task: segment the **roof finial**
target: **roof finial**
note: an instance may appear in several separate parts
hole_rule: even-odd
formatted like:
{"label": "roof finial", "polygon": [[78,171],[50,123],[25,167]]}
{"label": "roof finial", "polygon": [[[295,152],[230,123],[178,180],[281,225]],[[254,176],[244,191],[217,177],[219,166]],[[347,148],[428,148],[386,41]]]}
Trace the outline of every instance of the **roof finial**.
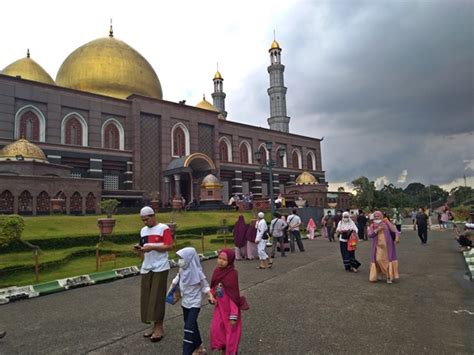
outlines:
{"label": "roof finial", "polygon": [[109,37],[113,38],[113,28],[112,23],[112,19],[111,17],[110,22]]}
{"label": "roof finial", "polygon": [[273,32],[274,36],[274,40],[276,40],[276,32],[274,28]]}
{"label": "roof finial", "polygon": [[205,94],[203,92],[203,99],[205,102]]}
{"label": "roof finial", "polygon": [[217,63],[216,68],[217,66],[217,73],[219,70],[219,65],[217,61],[216,65]]}
{"label": "roof finial", "polygon": [[30,51],[28,47],[27,52],[27,58],[30,58]]}

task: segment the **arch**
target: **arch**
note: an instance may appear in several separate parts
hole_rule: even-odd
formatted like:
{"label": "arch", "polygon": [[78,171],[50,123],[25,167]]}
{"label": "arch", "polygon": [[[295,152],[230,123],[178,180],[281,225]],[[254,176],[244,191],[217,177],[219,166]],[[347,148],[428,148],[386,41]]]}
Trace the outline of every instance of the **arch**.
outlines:
{"label": "arch", "polygon": [[[53,198],[62,200],[62,202],[60,204],[60,211],[58,212],[65,213],[66,213],[66,202],[67,198],[66,194],[62,191],[59,191],[55,196],[55,197]],[[54,212],[54,207],[53,210]]]}
{"label": "arch", "polygon": [[240,162],[243,163],[251,164],[252,162],[252,151],[251,146],[247,140],[244,140],[240,142],[239,146],[239,150]]}
{"label": "arch", "polygon": [[86,213],[95,213],[96,209],[96,198],[92,192],[89,192],[87,196],[86,197],[86,202],[85,200],[86,206]]}
{"label": "arch", "polygon": [[72,112],[63,117],[61,124],[61,144],[76,144],[74,143],[68,143],[67,135],[68,124],[74,119],[76,119],[80,125],[82,130],[81,132],[81,136],[79,140],[82,143],[77,145],[88,146],[88,126],[86,121],[83,116],[76,112]]}
{"label": "arch", "polygon": [[19,214],[23,213],[28,214],[32,212],[33,208],[33,197],[29,191],[25,190],[19,195],[18,204],[18,208]]}
{"label": "arch", "polygon": [[[103,148],[114,149],[124,150],[124,129],[121,123],[117,120],[113,118],[108,118],[103,124],[101,129],[102,145]],[[106,131],[109,125],[114,125],[114,126],[118,131],[119,136],[118,139],[118,147],[116,143],[112,146],[117,147],[117,148],[108,148],[105,141],[109,142],[109,147],[110,145],[109,138],[106,139]]]}
{"label": "arch", "polygon": [[[190,155],[190,136],[189,131],[183,123],[179,122],[172,127],[171,134],[171,153],[173,157],[177,157]],[[180,133],[184,134],[184,142],[183,138]],[[177,153],[185,153],[181,155]],[[183,151],[184,148],[184,152]]]}
{"label": "arch", "polygon": [[259,152],[260,151],[262,159],[264,158],[265,160],[265,162],[269,160],[269,152],[267,148],[265,143],[261,143],[258,148]]}
{"label": "arch", "polygon": [[195,159],[201,160],[205,160],[209,166],[211,170],[216,170],[216,167],[214,163],[210,157],[203,153],[194,153],[185,159],[183,166],[185,167],[189,167],[192,164],[193,160],[197,160]]}
{"label": "arch", "polygon": [[36,208],[37,214],[46,214],[50,212],[50,198],[49,194],[45,191],[41,191],[36,198]]}
{"label": "arch", "polygon": [[9,213],[13,213],[14,209],[14,197],[12,193],[8,190],[4,190],[0,195],[0,212],[8,214]]}
{"label": "arch", "polygon": [[35,106],[30,104],[22,107],[16,112],[15,117],[15,139],[19,139],[22,138],[22,118],[29,113],[35,117],[38,121],[37,131],[36,139],[30,139],[32,140],[36,140],[41,142],[45,142],[45,136],[46,120],[44,114]]}
{"label": "arch", "polygon": [[[224,136],[219,138],[219,152],[220,160],[223,161],[232,162],[232,146],[230,140],[226,137]],[[225,150],[223,149],[225,146]]]}
{"label": "arch", "polygon": [[74,192],[70,199],[70,213],[73,214],[82,214],[82,197],[78,191]]}
{"label": "arch", "polygon": [[316,170],[316,161],[315,157],[314,152],[310,151],[309,150],[306,156],[307,164],[307,170]]}
{"label": "arch", "polygon": [[298,148],[294,148],[292,152],[292,168],[302,169],[302,158],[300,150]]}
{"label": "arch", "polygon": [[[285,148],[285,146],[278,146],[276,150],[275,150],[277,165],[280,167],[287,167],[287,152]],[[280,157],[279,151],[282,150],[284,151],[284,156],[282,157]]]}

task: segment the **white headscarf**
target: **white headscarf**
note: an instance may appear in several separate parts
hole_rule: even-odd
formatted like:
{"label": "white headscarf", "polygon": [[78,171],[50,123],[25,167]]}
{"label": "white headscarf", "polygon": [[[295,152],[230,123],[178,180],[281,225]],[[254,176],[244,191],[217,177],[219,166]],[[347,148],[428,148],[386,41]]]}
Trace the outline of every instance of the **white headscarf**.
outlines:
{"label": "white headscarf", "polygon": [[[337,227],[338,230],[341,231],[346,231],[350,230],[358,232],[358,228],[350,217],[349,212],[344,212],[342,215],[343,218],[342,218]],[[347,219],[344,218],[347,217]]]}
{"label": "white headscarf", "polygon": [[180,268],[180,282],[184,285],[194,285],[199,283],[206,278],[204,274],[201,266],[199,257],[195,249],[191,247],[186,247],[176,252],[185,262],[185,266],[182,268]]}

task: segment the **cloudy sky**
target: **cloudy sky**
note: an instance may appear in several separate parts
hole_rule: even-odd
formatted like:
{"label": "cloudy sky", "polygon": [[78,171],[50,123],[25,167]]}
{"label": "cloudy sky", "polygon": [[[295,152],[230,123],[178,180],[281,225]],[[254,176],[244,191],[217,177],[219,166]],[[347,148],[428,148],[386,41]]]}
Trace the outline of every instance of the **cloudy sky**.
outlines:
{"label": "cloudy sky", "polygon": [[19,0],[2,3],[0,69],[24,56],[28,47],[33,59],[43,66],[54,79],[62,62],[76,48],[90,41],[107,35],[109,23],[112,17],[115,36],[138,50],[152,64],[160,79],[166,100],[175,101],[186,99],[187,104],[197,104],[204,92],[209,99],[217,61],[227,95],[226,106],[230,120],[266,127],[269,114],[267,67],[269,63],[268,49],[273,39],[273,29],[282,49],[282,62],[286,66],[285,81],[291,132],[325,139],[322,143],[323,167],[332,186],[341,186],[362,175],[381,184],[390,182],[403,187],[414,181],[441,185],[446,188],[465,183],[474,187],[474,20],[474,2],[470,0],[417,0],[247,1],[110,1],[84,0],[80,2]]}

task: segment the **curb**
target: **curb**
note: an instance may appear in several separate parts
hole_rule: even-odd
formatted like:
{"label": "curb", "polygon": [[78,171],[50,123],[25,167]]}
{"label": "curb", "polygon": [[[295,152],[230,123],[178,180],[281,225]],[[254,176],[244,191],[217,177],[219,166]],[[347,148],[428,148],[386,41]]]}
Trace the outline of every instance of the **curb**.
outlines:
{"label": "curb", "polygon": [[474,249],[471,249],[471,250],[463,252],[463,255],[465,259],[467,266],[468,267],[470,276],[469,276],[471,281],[473,281],[474,277]]}

